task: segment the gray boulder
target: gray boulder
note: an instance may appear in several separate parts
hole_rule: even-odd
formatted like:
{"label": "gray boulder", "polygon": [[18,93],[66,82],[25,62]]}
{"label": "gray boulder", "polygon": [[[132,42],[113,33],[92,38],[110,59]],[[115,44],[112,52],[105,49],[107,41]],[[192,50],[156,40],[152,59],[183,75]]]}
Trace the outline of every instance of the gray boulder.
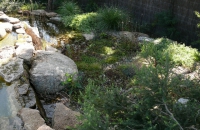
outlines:
{"label": "gray boulder", "polygon": [[19,45],[16,49],[16,54],[19,58],[24,59],[25,62],[29,64],[31,63],[31,60],[33,56],[33,54],[35,50],[33,44],[26,43],[26,44]]}
{"label": "gray boulder", "polygon": [[10,82],[9,83],[15,80],[20,78],[24,72],[23,63],[23,59],[15,58],[13,60],[6,64],[0,67],[0,76],[2,76],[6,82]]}
{"label": "gray boulder", "polygon": [[73,128],[81,122],[79,121],[78,121],[77,117],[81,115],[80,114],[79,112],[73,111],[61,103],[56,103],[56,106],[53,119],[53,128],[56,130],[66,130],[66,128]]}
{"label": "gray boulder", "polygon": [[77,67],[73,60],[72,60],[66,56],[57,52],[49,51],[37,51],[30,70],[30,78],[31,82],[38,93],[43,95],[48,94],[54,94],[59,91],[65,88],[64,87],[61,82],[66,81],[66,74],[73,75],[74,80],[76,79],[78,71]]}

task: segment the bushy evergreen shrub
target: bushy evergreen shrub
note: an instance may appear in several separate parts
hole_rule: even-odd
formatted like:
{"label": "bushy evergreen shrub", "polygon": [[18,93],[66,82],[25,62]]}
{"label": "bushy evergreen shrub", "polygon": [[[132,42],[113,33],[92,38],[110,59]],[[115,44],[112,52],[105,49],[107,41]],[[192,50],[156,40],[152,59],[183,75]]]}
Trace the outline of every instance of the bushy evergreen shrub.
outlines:
{"label": "bushy evergreen shrub", "polygon": [[[132,77],[135,82],[127,88],[125,87],[118,86],[113,83],[113,85],[108,84],[104,76],[93,81],[89,80],[88,84],[85,89],[85,93],[81,94],[82,114],[81,119],[84,123],[76,128],[79,130],[85,130],[89,129],[94,130],[114,130],[126,130],[130,129],[159,130],[170,129],[174,130],[181,129],[200,129],[200,116],[199,112],[200,104],[199,105],[200,97],[199,95],[200,91],[200,85],[198,80],[194,80],[183,78],[183,76],[173,73],[172,69],[177,65],[185,65],[186,62],[181,60],[174,61],[172,55],[179,55],[179,53],[175,53],[173,49],[174,48],[179,51],[184,51],[188,53],[187,49],[192,50],[188,52],[196,55],[196,50],[185,46],[179,45],[165,39],[158,44],[150,43],[143,45],[141,55],[145,57],[147,61],[150,60],[148,66],[144,66],[137,71],[134,77]],[[189,101],[185,104],[178,101],[181,97]],[[189,54],[188,56],[195,61],[194,56]],[[181,53],[182,57],[187,54]],[[168,47],[172,44],[172,48]]]}

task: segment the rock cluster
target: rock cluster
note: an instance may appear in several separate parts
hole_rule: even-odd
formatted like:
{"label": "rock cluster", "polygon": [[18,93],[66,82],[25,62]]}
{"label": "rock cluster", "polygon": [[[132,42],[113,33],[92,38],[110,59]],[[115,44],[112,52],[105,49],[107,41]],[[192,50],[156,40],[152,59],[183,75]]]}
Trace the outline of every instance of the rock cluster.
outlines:
{"label": "rock cluster", "polygon": [[[38,104],[36,98],[37,97],[33,89],[34,88],[38,94],[45,96],[51,94],[55,94],[65,88],[62,84],[68,78],[65,74],[72,75],[75,81],[78,71],[77,67],[74,61],[53,49],[50,51],[40,50],[36,51],[32,41],[32,37],[25,32],[24,26],[34,29],[28,25],[16,18],[10,17],[0,11],[0,22],[1,20],[0,26],[1,30],[0,31],[0,76],[4,79],[7,84],[10,84],[8,91],[9,95],[9,99],[12,104],[12,123],[9,123],[9,118],[0,118],[0,130],[6,130],[10,129],[15,130],[53,130],[45,124],[45,120],[41,117],[38,110],[36,110]],[[52,117],[54,123],[52,127],[56,129],[63,130],[65,129],[66,125],[71,125],[69,120],[71,119],[75,121],[78,114],[61,104],[55,104],[55,112],[53,111]],[[16,39],[12,45],[8,44],[5,40],[8,36],[12,35]],[[11,34],[10,31],[14,31],[18,32],[16,36]],[[70,119],[66,122],[60,122],[65,120],[63,119]],[[40,36],[39,34],[36,28],[36,35]],[[7,43],[3,46],[1,46],[1,43]],[[62,111],[62,117],[58,115]],[[18,114],[21,119],[16,115]],[[5,28],[1,28],[2,25]],[[74,122],[75,126],[76,122]]]}

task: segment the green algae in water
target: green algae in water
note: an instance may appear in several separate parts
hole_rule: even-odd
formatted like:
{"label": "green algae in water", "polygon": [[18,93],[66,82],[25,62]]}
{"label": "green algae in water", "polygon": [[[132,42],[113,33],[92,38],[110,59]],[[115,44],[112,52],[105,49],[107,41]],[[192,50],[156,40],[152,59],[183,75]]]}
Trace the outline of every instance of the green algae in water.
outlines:
{"label": "green algae in water", "polygon": [[6,46],[14,46],[16,39],[16,37],[15,37],[10,33],[8,34],[7,35],[4,39],[0,41],[0,48],[2,48]]}

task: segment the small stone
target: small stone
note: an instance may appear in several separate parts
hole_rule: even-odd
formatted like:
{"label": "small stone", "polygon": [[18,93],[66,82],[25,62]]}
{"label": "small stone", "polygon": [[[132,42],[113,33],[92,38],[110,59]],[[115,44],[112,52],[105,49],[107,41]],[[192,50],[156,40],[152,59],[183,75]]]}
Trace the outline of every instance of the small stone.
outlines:
{"label": "small stone", "polygon": [[20,95],[24,95],[27,94],[29,86],[28,84],[23,84],[23,85],[18,87],[18,92]]}
{"label": "small stone", "polygon": [[25,34],[25,30],[22,28],[18,28],[20,29],[16,29],[16,33],[21,34]]}
{"label": "small stone", "polygon": [[20,22],[21,21],[17,18],[9,17],[9,21],[11,24],[15,24]]}
{"label": "small stone", "polygon": [[94,39],[95,36],[94,33],[89,33],[91,34],[83,34],[83,36],[84,36],[86,40],[90,40]]}
{"label": "small stone", "polygon": [[17,24],[13,24],[13,28],[16,29],[22,28],[22,27],[21,23],[15,23]]}
{"label": "small stone", "polygon": [[179,97],[178,102],[182,104],[188,104],[186,103],[190,100],[184,98],[180,98]]}

